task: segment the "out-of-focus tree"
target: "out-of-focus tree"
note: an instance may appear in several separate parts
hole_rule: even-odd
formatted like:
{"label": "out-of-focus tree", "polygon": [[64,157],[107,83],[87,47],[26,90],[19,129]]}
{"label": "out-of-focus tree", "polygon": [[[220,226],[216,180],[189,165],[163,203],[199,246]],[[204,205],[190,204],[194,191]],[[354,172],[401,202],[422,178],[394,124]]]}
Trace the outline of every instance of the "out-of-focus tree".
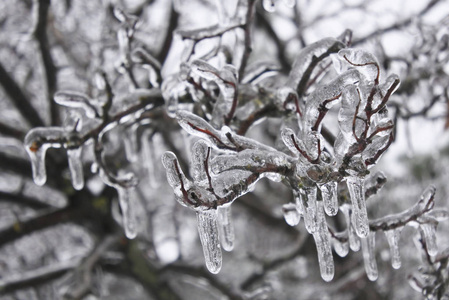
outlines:
{"label": "out-of-focus tree", "polygon": [[0,2],[0,106],[0,299],[13,299],[445,299],[449,299],[449,273],[448,204],[449,142],[446,131],[449,126],[449,2],[441,0],[404,1],[202,0],[117,0],[87,1],[13,0]]}

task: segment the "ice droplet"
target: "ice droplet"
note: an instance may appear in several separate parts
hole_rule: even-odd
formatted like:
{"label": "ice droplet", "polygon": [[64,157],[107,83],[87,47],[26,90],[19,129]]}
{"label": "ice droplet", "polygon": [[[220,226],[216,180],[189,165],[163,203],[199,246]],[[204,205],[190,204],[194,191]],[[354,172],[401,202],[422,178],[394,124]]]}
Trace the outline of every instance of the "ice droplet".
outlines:
{"label": "ice droplet", "polygon": [[262,3],[264,9],[268,12],[272,13],[276,11],[275,2],[274,0],[263,0]]}
{"label": "ice droplet", "polygon": [[344,214],[347,226],[348,237],[350,249],[355,252],[359,251],[360,249],[360,240],[356,233],[351,220],[351,213],[352,215],[351,209],[349,205],[345,204],[340,208],[343,213]]}
{"label": "ice droplet", "polygon": [[335,216],[338,212],[338,207],[337,186],[337,182],[333,181],[324,184],[320,186],[321,193],[324,204],[325,211],[327,215],[331,216]]}
{"label": "ice droplet", "polygon": [[123,226],[125,230],[125,234],[128,239],[134,239],[137,235],[137,227],[135,211],[135,206],[134,199],[131,194],[132,192],[132,188],[128,188],[116,187],[118,194],[119,203],[122,213],[122,218]]}
{"label": "ice droplet", "polygon": [[323,205],[323,201],[317,201],[316,204],[317,224],[317,228],[313,235],[317,249],[321,276],[324,281],[328,282],[332,280],[334,275],[334,265],[330,241],[330,235],[325,217]]}
{"label": "ice droplet", "polygon": [[385,231],[385,233],[388,243],[390,247],[391,259],[392,267],[395,269],[399,269],[401,265],[401,261],[399,249],[399,240],[400,236],[401,228],[395,228],[397,229],[389,230]]}
{"label": "ice droplet", "polygon": [[346,257],[349,252],[349,242],[347,241],[341,241],[335,238],[333,239],[332,240],[332,244],[336,253],[341,257]]}
{"label": "ice droplet", "polygon": [[231,207],[229,203],[228,205],[220,206],[217,208],[217,212],[219,229],[221,244],[223,249],[227,251],[232,251],[234,247],[234,238],[235,240],[234,228],[232,219]]}
{"label": "ice droplet", "polygon": [[82,147],[77,147],[79,148],[69,149],[67,151],[68,159],[68,163],[71,176],[72,186],[73,184],[74,189],[79,190],[81,190],[84,186],[84,180],[83,167],[81,157],[82,151]]}
{"label": "ice droplet", "polygon": [[216,274],[220,271],[222,263],[222,254],[219,242],[219,236],[217,226],[217,210],[207,210],[205,211],[197,211],[197,220],[198,230],[202,246],[206,264],[207,268],[211,273]]}
{"label": "ice droplet", "polygon": [[367,213],[365,200],[365,196],[364,179],[357,176],[351,176],[347,178],[347,184],[352,204],[352,210],[354,223],[357,235],[360,237],[366,237],[369,232],[369,223]]}
{"label": "ice droplet", "polygon": [[437,255],[438,251],[438,247],[436,241],[436,225],[431,223],[426,223],[424,224],[420,224],[420,228],[425,240],[428,254],[432,256],[433,256]]}
{"label": "ice droplet", "polygon": [[284,218],[287,224],[291,226],[296,226],[298,223],[299,225],[301,215],[297,208],[297,205],[293,203],[286,203],[288,204],[284,204],[282,208]]}
{"label": "ice droplet", "polygon": [[364,261],[365,269],[367,275],[369,280],[373,281],[377,280],[378,276],[378,272],[377,265],[375,257],[375,232],[370,232],[367,236],[366,238],[361,238],[362,249]]}
{"label": "ice droplet", "polygon": [[62,144],[62,140],[65,133],[63,128],[55,127],[38,127],[30,130],[25,137],[24,142],[25,147],[27,152],[30,157],[31,162],[32,166],[33,180],[35,184],[41,186],[45,184],[47,176],[45,165],[45,161],[46,151],[50,148],[60,148]]}

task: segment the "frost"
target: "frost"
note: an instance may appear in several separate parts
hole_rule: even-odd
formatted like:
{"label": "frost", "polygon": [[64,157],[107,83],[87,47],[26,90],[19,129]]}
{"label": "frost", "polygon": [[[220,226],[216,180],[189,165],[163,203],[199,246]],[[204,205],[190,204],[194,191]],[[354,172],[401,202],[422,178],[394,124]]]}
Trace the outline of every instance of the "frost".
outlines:
{"label": "frost", "polygon": [[197,211],[197,220],[198,230],[201,242],[203,248],[203,252],[205,259],[207,269],[212,273],[216,274],[220,271],[222,264],[222,254],[220,246],[219,235],[217,225],[217,210],[207,210],[203,211]]}

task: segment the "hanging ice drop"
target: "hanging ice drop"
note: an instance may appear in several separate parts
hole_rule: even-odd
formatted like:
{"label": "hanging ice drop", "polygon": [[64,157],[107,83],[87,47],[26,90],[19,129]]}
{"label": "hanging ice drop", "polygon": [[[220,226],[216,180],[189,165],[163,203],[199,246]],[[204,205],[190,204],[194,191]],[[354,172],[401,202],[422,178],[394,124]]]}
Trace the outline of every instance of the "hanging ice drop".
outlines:
{"label": "hanging ice drop", "polygon": [[70,171],[72,184],[75,190],[81,190],[84,186],[84,178],[83,167],[81,157],[82,151],[82,147],[78,147],[80,148],[68,149],[67,151],[68,159],[68,163]]}
{"label": "hanging ice drop", "polygon": [[424,236],[424,238],[426,243],[427,251],[429,255],[434,256],[438,253],[438,247],[436,241],[436,225],[430,223],[420,224],[420,228]]}
{"label": "hanging ice drop", "polygon": [[206,264],[207,269],[212,273],[216,274],[220,271],[222,263],[222,254],[219,242],[219,238],[217,226],[217,214],[216,210],[207,210],[205,211],[197,211],[197,220],[198,230],[202,246]]}
{"label": "hanging ice drop", "polygon": [[287,224],[291,226],[296,226],[298,223],[299,225],[301,215],[297,208],[297,205],[293,203],[288,203],[283,205],[282,209],[284,217],[285,220]]}
{"label": "hanging ice drop", "polygon": [[316,244],[320,269],[321,276],[324,281],[328,282],[332,280],[334,275],[334,265],[330,241],[330,236],[324,212],[323,203],[322,201],[317,201],[316,204],[317,224],[317,228],[313,235]]}
{"label": "hanging ice drop", "polygon": [[231,206],[229,204],[224,206],[219,206],[217,209],[218,221],[220,237],[222,248],[227,251],[232,251],[234,247],[234,241],[235,237],[234,232],[234,228],[232,220]]}
{"label": "hanging ice drop", "polygon": [[399,228],[395,228],[397,229],[389,230],[385,231],[385,233],[388,243],[390,247],[391,259],[392,267],[395,269],[399,269],[401,265],[401,262],[399,248],[399,241],[401,229]]}
{"label": "hanging ice drop", "polygon": [[135,203],[133,203],[133,199],[130,194],[132,189],[128,188],[117,187],[118,196],[119,200],[119,203],[122,213],[123,226],[125,230],[125,234],[128,239],[134,239],[137,235],[137,229],[136,218],[134,208],[135,210]]}
{"label": "hanging ice drop", "polygon": [[357,176],[351,176],[347,178],[347,184],[352,204],[352,215],[354,222],[355,229],[358,236],[363,238],[367,236],[369,232],[369,223],[367,213],[365,200],[365,196],[364,179]]}
{"label": "hanging ice drop", "polygon": [[377,265],[375,257],[375,232],[370,232],[366,238],[361,238],[362,249],[364,261],[365,269],[367,275],[369,280],[373,281],[377,280],[378,276],[378,272]]}
{"label": "hanging ice drop", "polygon": [[323,199],[325,211],[327,215],[331,216],[335,216],[338,212],[338,208],[337,187],[337,182],[335,181],[330,181],[320,186],[321,194]]}
{"label": "hanging ice drop", "polygon": [[340,208],[344,215],[347,226],[348,238],[349,242],[349,246],[352,251],[356,252],[360,250],[360,240],[356,233],[351,220],[351,213],[352,215],[351,209],[349,205],[345,204]]}

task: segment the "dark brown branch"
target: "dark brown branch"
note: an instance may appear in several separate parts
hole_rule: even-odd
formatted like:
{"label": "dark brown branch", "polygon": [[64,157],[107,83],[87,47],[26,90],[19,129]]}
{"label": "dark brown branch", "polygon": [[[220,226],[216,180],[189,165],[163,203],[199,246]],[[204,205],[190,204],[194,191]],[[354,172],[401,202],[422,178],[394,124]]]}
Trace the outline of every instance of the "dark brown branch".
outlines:
{"label": "dark brown branch", "polygon": [[255,3],[258,1],[252,0],[248,0],[248,8],[246,16],[246,21],[242,28],[244,31],[244,50],[238,74],[239,74],[239,82],[243,79],[247,63],[252,50],[251,41],[252,43],[251,36],[251,28],[253,21],[254,17]]}
{"label": "dark brown branch", "polygon": [[37,20],[34,35],[38,43],[44,69],[48,100],[50,109],[51,125],[60,125],[60,118],[58,108],[56,104],[53,100],[53,96],[56,91],[57,87],[57,70],[54,63],[53,59],[51,55],[51,50],[48,39],[47,35],[47,31],[48,13],[50,5],[50,0],[40,0],[33,2],[38,5],[38,9]]}
{"label": "dark brown branch", "polygon": [[40,209],[52,207],[50,205],[36,198],[20,194],[16,194],[4,192],[5,191],[0,191],[0,202],[9,202],[21,205],[25,205],[26,206],[35,209]]}
{"label": "dark brown branch", "polygon": [[11,99],[12,103],[21,114],[24,118],[27,123],[33,127],[40,127],[45,125],[42,119],[35,108],[31,104],[29,98],[25,94],[23,90],[8,73],[0,62],[0,83],[8,96]]}

